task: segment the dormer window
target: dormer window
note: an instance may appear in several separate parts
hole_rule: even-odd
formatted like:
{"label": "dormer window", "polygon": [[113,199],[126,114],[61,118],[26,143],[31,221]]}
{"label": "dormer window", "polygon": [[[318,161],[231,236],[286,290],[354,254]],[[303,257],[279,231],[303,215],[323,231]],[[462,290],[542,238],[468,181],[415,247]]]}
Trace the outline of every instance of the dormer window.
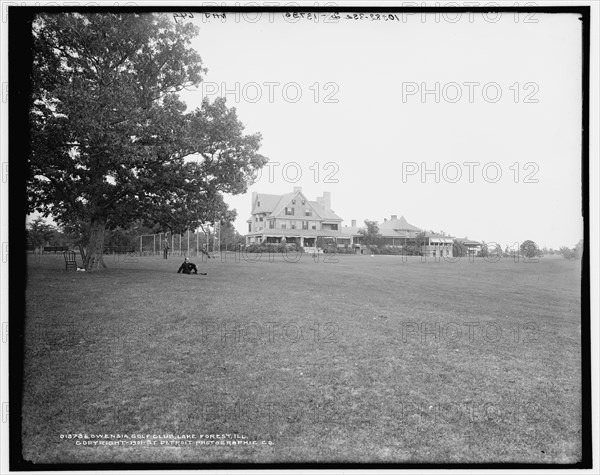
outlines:
{"label": "dormer window", "polygon": [[305,200],[302,200],[302,205],[305,205]]}
{"label": "dormer window", "polygon": [[294,198],[292,201],[293,206],[294,205],[296,204],[296,200]]}

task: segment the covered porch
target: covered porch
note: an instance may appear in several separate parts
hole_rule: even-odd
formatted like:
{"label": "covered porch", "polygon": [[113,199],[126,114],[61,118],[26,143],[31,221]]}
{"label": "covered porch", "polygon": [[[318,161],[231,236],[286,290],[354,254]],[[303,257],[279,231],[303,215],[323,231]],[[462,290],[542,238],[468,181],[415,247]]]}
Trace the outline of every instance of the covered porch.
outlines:
{"label": "covered porch", "polygon": [[294,244],[306,248],[315,248],[320,247],[325,243],[331,243],[337,247],[339,238],[344,238],[334,231],[322,230],[303,230],[269,229],[264,232],[253,235],[254,236],[247,235],[246,238],[247,243],[271,244]]}
{"label": "covered porch", "polygon": [[453,239],[448,237],[443,237],[431,236],[426,238],[427,240],[427,244],[425,247],[425,255],[433,257],[453,257]]}

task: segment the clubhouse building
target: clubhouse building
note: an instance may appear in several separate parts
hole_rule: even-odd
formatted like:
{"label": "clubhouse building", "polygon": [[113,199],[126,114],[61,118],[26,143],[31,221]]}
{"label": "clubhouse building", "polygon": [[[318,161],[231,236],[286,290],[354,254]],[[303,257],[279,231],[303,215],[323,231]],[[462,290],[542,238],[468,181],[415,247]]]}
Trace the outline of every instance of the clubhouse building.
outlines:
{"label": "clubhouse building", "polygon": [[252,197],[252,208],[251,217],[247,220],[248,226],[248,234],[246,234],[246,244],[277,243],[294,243],[306,248],[316,248],[317,238],[327,238],[333,241],[342,234],[340,232],[342,220],[331,208],[331,198],[330,193],[326,192],[314,201],[310,201],[303,193],[300,187],[294,187],[294,191],[283,195],[276,195],[253,192]]}
{"label": "clubhouse building", "polygon": [[[329,242],[340,247],[351,247],[357,254],[366,251],[362,241],[363,235],[359,232],[365,228],[356,226],[356,220],[351,220],[351,226],[342,226],[343,220],[331,208],[331,196],[329,192],[324,192],[322,197],[317,197],[316,201],[309,200],[303,193],[301,187],[294,187],[294,191],[283,195],[264,194],[254,192],[252,196],[251,217],[247,220],[248,232],[245,237],[246,244],[279,243],[294,243],[303,247],[308,251],[316,251],[318,238],[323,242]],[[426,231],[408,223],[403,216],[392,215],[390,219],[385,218],[378,226],[385,245],[399,247],[414,245],[420,233],[424,243],[423,254],[428,257],[453,257],[453,237]],[[480,243],[470,241],[470,247]]]}
{"label": "clubhouse building", "polygon": [[[383,244],[388,246],[399,247],[409,246],[415,244],[420,233],[424,233],[423,238],[424,243],[423,248],[423,254],[428,257],[453,257],[453,237],[426,231],[413,225],[409,224],[403,216],[392,215],[390,219],[384,218],[383,223],[378,224],[379,232],[383,239]],[[342,227],[342,236],[350,238],[350,244],[355,247],[361,244],[362,235],[360,231],[365,229],[365,227],[357,227],[355,219],[351,221],[352,225]],[[341,241],[342,245],[346,245],[344,241]],[[340,240],[338,237],[338,245],[340,245]]]}

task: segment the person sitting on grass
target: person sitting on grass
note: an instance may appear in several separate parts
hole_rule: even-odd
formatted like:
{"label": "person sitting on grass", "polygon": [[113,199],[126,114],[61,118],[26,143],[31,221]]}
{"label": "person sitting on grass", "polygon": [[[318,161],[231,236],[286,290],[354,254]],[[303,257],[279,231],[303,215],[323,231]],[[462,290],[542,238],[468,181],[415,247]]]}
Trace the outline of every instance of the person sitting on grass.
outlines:
{"label": "person sitting on grass", "polygon": [[191,273],[198,275],[198,274],[203,275],[207,275],[207,273],[199,273],[196,265],[188,260],[188,258],[186,257],[177,272],[178,273],[192,274]]}

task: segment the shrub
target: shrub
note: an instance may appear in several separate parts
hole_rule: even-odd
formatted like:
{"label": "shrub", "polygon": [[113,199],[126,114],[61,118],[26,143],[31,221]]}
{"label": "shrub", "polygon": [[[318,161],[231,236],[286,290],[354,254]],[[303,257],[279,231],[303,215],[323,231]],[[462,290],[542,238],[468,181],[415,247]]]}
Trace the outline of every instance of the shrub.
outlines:
{"label": "shrub", "polygon": [[247,245],[243,248],[245,252],[249,253],[282,254],[286,252],[295,251],[300,252],[304,252],[304,248],[298,244],[292,243],[288,244],[284,243],[256,243]]}
{"label": "shrub", "polygon": [[382,245],[384,246],[367,246],[368,253],[376,255],[403,255],[404,253],[403,248],[395,246]]}

